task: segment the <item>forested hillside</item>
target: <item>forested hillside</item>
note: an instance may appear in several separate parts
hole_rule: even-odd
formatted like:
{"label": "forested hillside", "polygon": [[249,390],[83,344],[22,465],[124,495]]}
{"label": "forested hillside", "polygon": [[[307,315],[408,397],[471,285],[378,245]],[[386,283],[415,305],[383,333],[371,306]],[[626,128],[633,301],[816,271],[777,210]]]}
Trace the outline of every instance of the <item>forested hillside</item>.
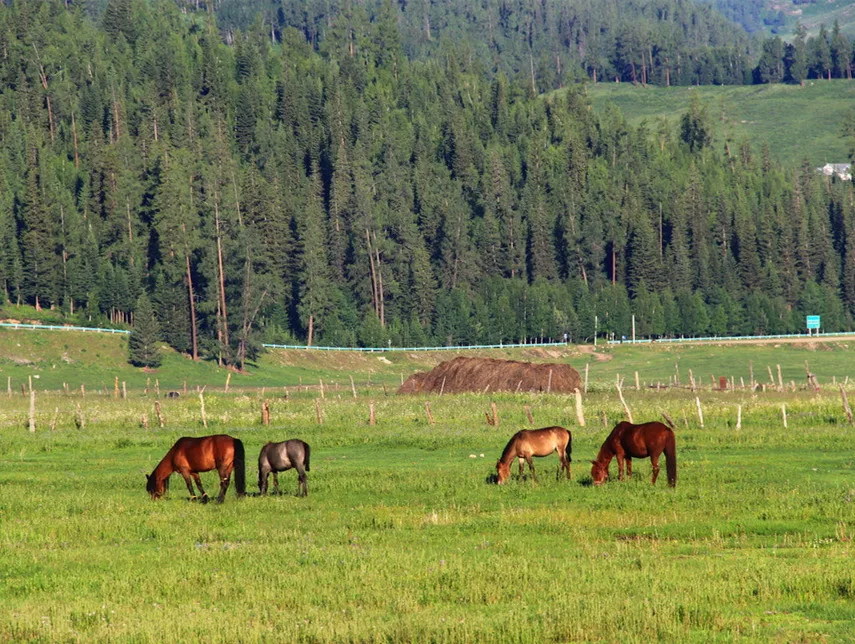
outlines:
{"label": "forested hillside", "polygon": [[263,340],[375,346],[517,341],[528,336],[590,340],[597,315],[600,333],[629,334],[632,313],[640,335],[776,333],[801,330],[805,313],[822,314],[825,330],[851,329],[855,300],[855,215],[851,183],[821,178],[810,163],[796,171],[778,167],[760,151],[737,145],[724,150],[710,146],[710,120],[702,103],[691,104],[676,132],[664,127],[630,128],[617,111],[595,116],[578,86],[542,99],[501,72],[490,78],[468,44],[445,42],[437,55],[411,61],[392,12],[354,26],[345,15],[331,18],[322,48],[293,28],[271,38],[269,23],[224,35],[207,12],[182,11],[174,1],[110,0],[98,22],[64,1],[0,5],[0,138],[0,275],[7,299],[101,319],[130,322],[142,293],[152,300],[164,339],[181,351],[241,366]]}

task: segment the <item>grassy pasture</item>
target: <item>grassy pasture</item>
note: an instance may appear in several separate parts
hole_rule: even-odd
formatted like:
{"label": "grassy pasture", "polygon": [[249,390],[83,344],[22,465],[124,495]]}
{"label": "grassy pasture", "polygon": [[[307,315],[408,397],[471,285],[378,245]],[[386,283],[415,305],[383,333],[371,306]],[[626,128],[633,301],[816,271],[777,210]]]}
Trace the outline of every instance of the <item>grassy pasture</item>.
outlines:
{"label": "grassy pasture", "polygon": [[646,120],[650,132],[657,132],[660,120],[666,122],[672,135],[679,133],[679,120],[688,110],[692,96],[697,96],[707,109],[716,147],[723,149],[724,141],[731,141],[731,149],[735,154],[741,141],[748,140],[757,156],[763,144],[767,145],[771,155],[780,163],[797,166],[805,159],[816,168],[828,162],[843,163],[848,161],[849,144],[841,134],[843,119],[851,109],[855,95],[855,84],[846,80],[806,81],[805,86],[777,84],[760,86],[634,87],[628,83],[601,83],[589,85],[587,90],[595,110],[602,111],[608,103],[617,106],[631,125],[636,126]]}
{"label": "grassy pasture", "polygon": [[[0,640],[21,641],[295,641],[843,641],[850,637],[855,613],[853,435],[835,390],[755,393],[624,388],[636,420],[657,418],[666,410],[677,422],[679,470],[677,489],[649,485],[650,463],[637,460],[633,480],[592,488],[587,464],[623,411],[607,373],[585,400],[586,426],[577,426],[573,399],[557,395],[465,395],[424,398],[384,396],[382,389],[330,392],[321,402],[325,424],[316,424],[315,391],[270,397],[272,426],[260,425],[260,392],[205,393],[208,429],[201,427],[198,396],[162,401],[166,429],[139,427],[142,414],[156,427],[152,399],[135,392],[127,400],[38,393],[38,432],[25,431],[28,400],[17,393],[0,408],[0,605]],[[188,503],[183,481],[173,476],[169,498],[153,504],[144,492],[144,479],[179,435],[227,432],[245,441],[249,490],[255,491],[255,458],[263,442],[301,436],[313,446],[308,499],[297,498],[294,472],[281,474],[284,496],[236,500],[231,489],[223,506]],[[528,425],[524,407],[529,406],[537,426],[565,424],[574,434],[573,481],[555,481],[556,456],[537,461],[540,483],[515,479],[502,488],[485,482],[511,433]],[[613,350],[627,370],[655,371],[622,348]],[[490,428],[483,418],[494,401],[501,425]],[[76,429],[73,419],[78,402],[86,412],[86,429]],[[368,425],[368,403],[375,402],[377,425]],[[704,428],[697,418],[695,394],[703,404]],[[436,423],[429,425],[423,405],[429,400]],[[781,404],[787,405],[789,429],[782,428]],[[202,475],[208,491],[216,488],[214,476]],[[742,428],[735,429],[737,405],[742,405]],[[671,373],[670,355],[657,369]],[[56,430],[45,429],[56,414]]]}

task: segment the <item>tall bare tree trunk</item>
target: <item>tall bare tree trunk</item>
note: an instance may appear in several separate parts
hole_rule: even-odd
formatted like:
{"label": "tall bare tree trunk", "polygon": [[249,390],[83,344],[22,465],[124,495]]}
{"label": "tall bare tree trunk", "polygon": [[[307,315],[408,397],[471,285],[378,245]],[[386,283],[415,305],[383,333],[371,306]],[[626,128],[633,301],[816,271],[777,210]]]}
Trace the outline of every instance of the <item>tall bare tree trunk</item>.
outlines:
{"label": "tall bare tree trunk", "polygon": [[215,225],[218,261],[218,276],[220,303],[220,308],[222,331],[222,344],[227,350],[229,343],[227,313],[224,280],[224,272],[223,259],[222,242],[218,204],[218,198],[215,193],[214,210],[215,208]]}
{"label": "tall bare tree trunk", "polygon": [[195,305],[195,299],[190,260],[190,251],[187,239],[186,226],[182,222],[182,231],[184,232],[185,240],[186,279],[188,290],[188,294],[191,322],[191,356],[194,361],[198,359],[198,346],[197,329]]}

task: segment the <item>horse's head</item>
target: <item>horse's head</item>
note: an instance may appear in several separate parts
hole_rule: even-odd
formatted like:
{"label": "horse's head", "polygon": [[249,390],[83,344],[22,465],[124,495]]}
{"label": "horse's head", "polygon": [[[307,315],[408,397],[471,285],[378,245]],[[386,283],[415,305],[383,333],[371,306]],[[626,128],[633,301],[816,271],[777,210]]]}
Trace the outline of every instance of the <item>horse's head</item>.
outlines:
{"label": "horse's head", "polygon": [[164,493],[167,487],[164,481],[160,481],[159,484],[154,474],[150,475],[146,475],[146,489],[153,501],[159,499]]}
{"label": "horse's head", "polygon": [[594,485],[601,485],[605,481],[608,476],[608,468],[598,461],[594,460],[593,459],[592,464],[591,474]]}
{"label": "horse's head", "polygon": [[497,475],[497,484],[504,484],[506,480],[510,477],[510,465],[504,463],[500,460],[498,460],[496,465]]}

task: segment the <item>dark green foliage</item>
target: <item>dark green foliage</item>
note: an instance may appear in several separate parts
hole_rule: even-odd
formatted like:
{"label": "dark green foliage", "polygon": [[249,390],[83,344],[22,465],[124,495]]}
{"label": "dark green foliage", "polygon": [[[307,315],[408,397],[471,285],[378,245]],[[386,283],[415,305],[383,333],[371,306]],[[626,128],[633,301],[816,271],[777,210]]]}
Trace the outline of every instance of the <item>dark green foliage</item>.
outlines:
{"label": "dark green foliage", "polygon": [[129,362],[134,366],[150,368],[156,368],[160,366],[162,358],[158,344],[161,340],[159,326],[152,306],[147,296],[143,293],[137,301],[134,312],[134,325],[128,340]]}
{"label": "dark green foliage", "polygon": [[[523,2],[472,5],[466,21],[458,3],[329,3],[329,17],[284,7],[223,42],[213,18],[164,2],[109,0],[97,23],[61,2],[0,4],[1,75],[0,118],[0,279],[9,300],[86,314],[92,322],[145,325],[142,294],[151,300],[163,341],[183,352],[242,367],[260,352],[260,343],[307,341],[336,345],[507,343],[534,338],[590,341],[596,332],[629,336],[634,314],[638,334],[655,336],[799,331],[806,312],[823,315],[827,330],[847,328],[855,311],[855,221],[851,184],[817,175],[812,160],[795,173],[747,147],[718,150],[711,143],[712,122],[702,101],[692,102],[677,132],[662,123],[631,127],[616,108],[596,117],[582,88],[533,97],[584,73],[645,83],[746,82],[750,63],[709,9],[683,3],[621,2],[636,11],[632,19],[611,5],[582,3],[591,15],[549,1],[537,12]],[[768,81],[797,80],[816,73],[821,44],[800,35],[789,48],[766,43]],[[825,33],[831,75],[843,73],[844,37]],[[447,38],[484,25],[493,17],[493,39]],[[663,41],[663,28],[689,25],[689,41]],[[234,1],[219,8],[235,13]]]}

